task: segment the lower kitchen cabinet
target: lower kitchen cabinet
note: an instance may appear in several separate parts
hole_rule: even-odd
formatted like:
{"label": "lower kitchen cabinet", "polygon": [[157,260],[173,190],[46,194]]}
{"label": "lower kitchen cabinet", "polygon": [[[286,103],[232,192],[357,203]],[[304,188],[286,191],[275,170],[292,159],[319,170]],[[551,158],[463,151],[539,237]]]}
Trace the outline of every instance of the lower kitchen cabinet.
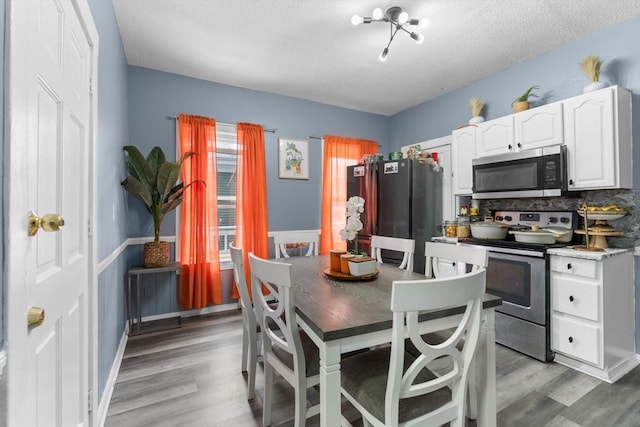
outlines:
{"label": "lower kitchen cabinet", "polygon": [[635,329],[633,273],[633,259],[631,250],[617,249],[608,249],[604,252],[593,252],[559,248],[549,250],[550,256],[551,310],[551,347],[555,353],[555,361],[608,382],[613,383],[640,363],[635,352]]}

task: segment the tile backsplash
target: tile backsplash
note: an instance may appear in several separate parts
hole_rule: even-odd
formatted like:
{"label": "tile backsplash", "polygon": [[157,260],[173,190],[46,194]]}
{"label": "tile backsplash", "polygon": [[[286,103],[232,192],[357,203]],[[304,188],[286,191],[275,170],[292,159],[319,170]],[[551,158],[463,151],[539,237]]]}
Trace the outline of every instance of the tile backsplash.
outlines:
{"label": "tile backsplash", "polygon": [[[607,238],[610,247],[629,248],[640,245],[640,225],[635,213],[640,212],[640,191],[636,190],[596,190],[579,192],[579,197],[573,197],[569,198],[559,197],[535,199],[508,199],[480,200],[480,213],[485,214],[493,210],[543,210],[548,211],[557,210],[561,211],[566,210],[575,211],[584,201],[590,205],[603,206],[614,204],[627,210],[627,215],[620,219],[608,223],[617,230],[625,232],[624,236]],[[581,216],[578,227],[583,227]]]}

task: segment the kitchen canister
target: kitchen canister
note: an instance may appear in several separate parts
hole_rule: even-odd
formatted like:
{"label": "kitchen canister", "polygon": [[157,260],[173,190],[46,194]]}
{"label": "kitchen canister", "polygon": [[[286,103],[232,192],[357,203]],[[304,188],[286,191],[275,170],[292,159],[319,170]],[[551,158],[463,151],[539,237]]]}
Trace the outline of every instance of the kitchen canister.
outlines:
{"label": "kitchen canister", "polygon": [[335,271],[340,272],[341,270],[341,255],[346,254],[346,250],[344,250],[335,249],[330,251],[330,267],[332,271]]}

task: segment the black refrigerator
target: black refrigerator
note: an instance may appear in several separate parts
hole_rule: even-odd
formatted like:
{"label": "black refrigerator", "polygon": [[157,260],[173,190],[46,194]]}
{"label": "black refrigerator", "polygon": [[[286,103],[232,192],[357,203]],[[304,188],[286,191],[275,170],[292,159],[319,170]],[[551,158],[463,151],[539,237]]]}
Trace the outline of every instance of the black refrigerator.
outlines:
{"label": "black refrigerator", "polygon": [[[441,235],[442,213],[442,171],[431,164],[415,159],[401,159],[380,162],[369,165],[348,166],[347,196],[359,195],[365,199],[365,213],[372,226],[368,229],[364,227],[359,237],[360,247],[366,246],[371,234],[403,238],[415,239],[414,272],[424,273],[425,264],[424,247],[426,241],[430,241],[432,237]],[[388,263],[400,264],[402,256],[390,251],[383,251],[383,259]],[[376,200],[368,206],[367,194],[371,199],[373,193]]]}

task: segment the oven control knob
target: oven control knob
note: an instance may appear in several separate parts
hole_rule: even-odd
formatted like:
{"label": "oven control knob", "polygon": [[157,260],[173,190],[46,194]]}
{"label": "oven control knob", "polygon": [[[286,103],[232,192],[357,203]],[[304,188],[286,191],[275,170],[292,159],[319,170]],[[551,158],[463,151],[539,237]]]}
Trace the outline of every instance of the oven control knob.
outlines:
{"label": "oven control knob", "polygon": [[496,216],[495,219],[497,221],[503,221],[504,217],[500,216]]}
{"label": "oven control knob", "polygon": [[511,222],[513,218],[512,217],[507,215],[504,219],[508,222]]}
{"label": "oven control knob", "polygon": [[570,302],[574,302],[574,298],[571,294],[571,296],[569,296],[569,300]]}
{"label": "oven control knob", "polygon": [[549,222],[553,224],[558,222],[558,218],[556,217],[550,217],[549,220]]}
{"label": "oven control knob", "polygon": [[570,222],[570,219],[567,217],[561,217],[560,220],[560,222],[565,224]]}

